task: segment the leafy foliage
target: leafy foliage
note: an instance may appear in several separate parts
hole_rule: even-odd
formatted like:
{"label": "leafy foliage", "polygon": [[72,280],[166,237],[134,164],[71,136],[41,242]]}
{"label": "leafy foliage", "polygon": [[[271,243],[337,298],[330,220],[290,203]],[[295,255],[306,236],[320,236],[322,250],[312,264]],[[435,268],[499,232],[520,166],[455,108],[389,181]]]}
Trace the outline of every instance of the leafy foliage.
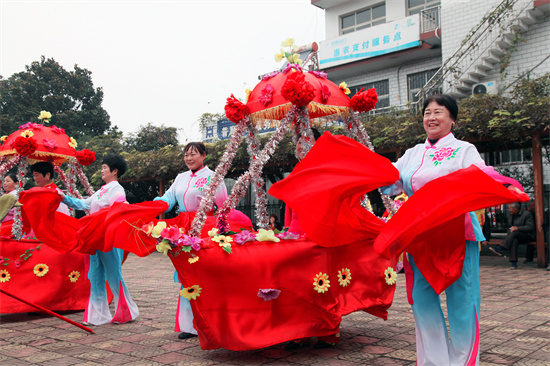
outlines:
{"label": "leafy foliage", "polygon": [[111,126],[109,115],[101,106],[103,99],[103,92],[101,88],[94,88],[90,71],[75,65],[73,71],[67,71],[52,58],[48,59],[42,56],[40,61],[32,62],[30,66],[26,66],[26,71],[14,74],[7,79],[0,78],[0,134],[6,135],[16,130],[18,126],[27,122],[40,122],[37,118],[41,110],[49,111],[53,116],[49,125],[56,125],[66,130],[67,134],[79,141],[82,137],[95,136],[105,133]]}
{"label": "leafy foliage", "polygon": [[175,146],[178,145],[178,131],[176,127],[154,126],[150,121],[146,126],[141,125],[139,131],[131,134],[126,140],[126,144],[129,149],[134,149],[141,152],[150,151],[155,151],[169,145]]}

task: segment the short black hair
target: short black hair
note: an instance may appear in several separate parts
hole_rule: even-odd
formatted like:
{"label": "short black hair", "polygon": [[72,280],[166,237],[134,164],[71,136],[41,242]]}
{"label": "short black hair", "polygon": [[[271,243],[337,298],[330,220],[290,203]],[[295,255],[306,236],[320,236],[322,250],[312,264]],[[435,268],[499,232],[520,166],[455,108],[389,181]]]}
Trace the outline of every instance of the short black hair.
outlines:
{"label": "short black hair", "polygon": [[54,175],[54,168],[52,164],[48,162],[38,162],[32,165],[31,166],[31,173],[36,172],[40,173],[45,177],[47,173],[50,173],[50,179],[52,179],[53,181]]}
{"label": "short black hair", "polygon": [[458,105],[454,97],[450,95],[446,94],[433,94],[426,98],[424,102],[423,107],[422,113],[424,116],[425,110],[431,102],[435,102],[439,105],[444,107],[448,110],[453,121],[457,122],[458,114]]}
{"label": "short black hair", "polygon": [[184,154],[188,152],[189,150],[194,149],[201,155],[205,154],[206,156],[207,152],[205,145],[201,142],[190,142],[185,146],[184,150]]}
{"label": "short black hair", "polygon": [[321,136],[320,132],[314,127],[311,128],[311,129],[313,133],[313,135],[315,139],[316,142]]}
{"label": "short black hair", "polygon": [[13,181],[14,182],[18,182],[18,179],[16,174],[12,172],[12,173],[5,174],[7,175],[3,178],[7,177],[10,177]]}
{"label": "short black hair", "polygon": [[117,174],[117,178],[119,178],[126,172],[127,168],[127,164],[125,160],[122,156],[118,155],[109,155],[103,158],[102,165],[104,164],[108,166],[111,172],[116,169],[117,169],[118,173]]}

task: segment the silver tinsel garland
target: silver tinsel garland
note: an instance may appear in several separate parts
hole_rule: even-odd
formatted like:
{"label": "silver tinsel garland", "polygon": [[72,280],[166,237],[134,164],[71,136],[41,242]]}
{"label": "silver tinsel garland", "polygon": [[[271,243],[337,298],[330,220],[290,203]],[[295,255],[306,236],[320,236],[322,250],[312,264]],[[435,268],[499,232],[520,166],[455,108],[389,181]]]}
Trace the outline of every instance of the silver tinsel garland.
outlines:
{"label": "silver tinsel garland", "polygon": [[201,201],[199,208],[196,213],[195,218],[192,223],[188,235],[190,236],[199,237],[206,219],[206,213],[212,209],[216,190],[221,184],[229,169],[237,151],[237,149],[241,142],[242,136],[249,122],[248,116],[238,123],[233,133],[233,135],[216,169],[212,178],[205,191],[205,196]]}
{"label": "silver tinsel garland", "polygon": [[231,194],[219,211],[218,216],[218,221],[227,219],[228,214],[235,208],[239,201],[246,193],[252,177],[260,175],[264,166],[273,154],[280,141],[284,138],[287,129],[291,122],[296,119],[299,113],[296,107],[292,106],[286,116],[286,117],[281,120],[279,125],[262,150],[253,161],[249,168],[249,170],[241,175],[232,190]]}
{"label": "silver tinsel garland", "polygon": [[[364,127],[359,119],[359,112],[352,112],[349,116],[345,121],[347,125],[348,129],[348,137],[355,138],[361,143],[366,146],[372,151],[374,152],[374,147],[371,142],[369,136]],[[380,188],[378,188],[384,205],[387,211],[393,216],[397,211],[397,209],[393,201],[389,195],[386,195],[381,192]],[[368,199],[366,193],[361,203],[362,206],[366,208],[372,207]],[[368,211],[372,211],[372,209]]]}
{"label": "silver tinsel garland", "polygon": [[[258,228],[268,229],[269,223],[269,219],[267,209],[267,195],[264,188],[265,183],[260,171],[260,176],[253,176],[252,185],[256,194],[255,201],[255,209],[256,221]],[[247,148],[250,158],[250,164],[251,166],[255,159],[259,154],[259,150],[260,144],[257,138],[257,132],[255,126],[252,124],[248,124],[248,133],[246,134]]]}
{"label": "silver tinsel garland", "polygon": [[[27,181],[27,170],[28,164],[26,156],[20,158],[17,173],[17,175],[19,182],[17,186],[17,195],[21,192]],[[12,234],[16,240],[20,240],[22,236],[22,226],[23,226],[21,214],[21,208],[17,207],[14,211],[13,223],[12,230]]]}
{"label": "silver tinsel garland", "polygon": [[82,169],[81,165],[75,162],[75,169],[76,173],[86,192],[89,196],[93,195],[94,191],[89,182]]}

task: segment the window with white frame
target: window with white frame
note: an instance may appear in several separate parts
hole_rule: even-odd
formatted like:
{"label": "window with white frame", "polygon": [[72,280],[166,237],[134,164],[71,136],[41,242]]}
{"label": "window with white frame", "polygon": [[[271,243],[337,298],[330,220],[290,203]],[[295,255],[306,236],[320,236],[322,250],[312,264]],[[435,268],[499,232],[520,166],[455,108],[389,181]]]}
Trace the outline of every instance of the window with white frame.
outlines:
{"label": "window with white frame", "polygon": [[438,6],[441,4],[441,0],[407,0],[407,9],[408,15],[411,15],[419,13],[423,10]]}
{"label": "window with white frame", "polygon": [[346,34],[377,25],[382,24],[386,22],[386,11],[385,2],[371,7],[362,9],[353,13],[344,15],[340,17],[340,35]]}
{"label": "window with white frame", "polygon": [[375,107],[376,109],[381,108],[388,107],[390,106],[389,89],[389,80],[387,79],[385,80],[368,83],[356,86],[349,87],[351,93],[348,95],[350,98],[358,92],[363,88],[366,90],[374,87],[378,95],[378,102]]}
{"label": "window with white frame", "polygon": [[[408,102],[414,102],[418,101],[420,96],[417,96],[418,93],[438,70],[439,69],[433,69],[429,70],[416,73],[407,75],[408,87]],[[441,88],[437,88],[432,94],[438,93],[442,92]]]}
{"label": "window with white frame", "polygon": [[524,148],[522,149],[516,149],[501,151],[488,152],[483,154],[483,157],[487,165],[496,166],[500,165],[528,163],[532,162],[532,148]]}

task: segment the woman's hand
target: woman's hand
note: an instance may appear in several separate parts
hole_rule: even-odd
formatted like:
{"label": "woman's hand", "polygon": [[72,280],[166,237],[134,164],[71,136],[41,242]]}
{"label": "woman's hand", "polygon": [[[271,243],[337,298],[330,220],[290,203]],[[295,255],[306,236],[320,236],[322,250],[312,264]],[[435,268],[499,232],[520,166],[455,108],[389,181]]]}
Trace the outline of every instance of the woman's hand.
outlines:
{"label": "woman's hand", "polygon": [[60,196],[62,201],[64,200],[65,196],[66,195],[62,192],[61,191],[57,191],[58,195]]}

